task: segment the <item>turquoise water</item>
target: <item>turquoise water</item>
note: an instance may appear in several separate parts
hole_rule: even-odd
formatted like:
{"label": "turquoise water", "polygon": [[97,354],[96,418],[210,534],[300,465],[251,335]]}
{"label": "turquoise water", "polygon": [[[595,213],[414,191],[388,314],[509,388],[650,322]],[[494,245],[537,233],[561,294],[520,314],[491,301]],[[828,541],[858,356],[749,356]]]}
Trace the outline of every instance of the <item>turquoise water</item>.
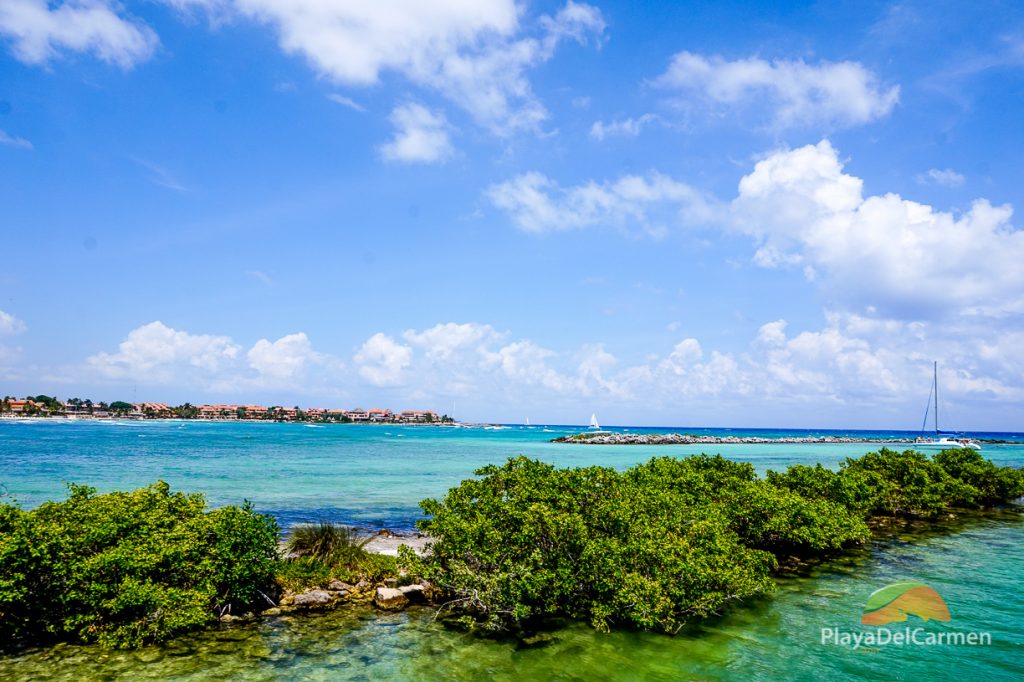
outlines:
{"label": "turquoise water", "polygon": [[[1024,662],[1020,568],[1024,563],[1024,524],[1017,513],[963,519],[936,532],[901,531],[860,551],[781,582],[777,593],[745,603],[713,621],[694,626],[675,637],[635,633],[598,634],[573,624],[530,647],[478,639],[432,624],[429,610],[384,614],[348,608],[322,617],[272,620],[190,636],[168,648],[125,653],[74,646],[50,648],[0,660],[0,680],[156,679],[323,680],[352,679],[740,679],[1019,679]],[[162,478],[176,488],[205,491],[214,505],[251,499],[259,509],[278,514],[284,525],[300,519],[330,518],[369,526],[409,527],[418,516],[418,500],[439,495],[480,466],[522,453],[564,466],[596,464],[623,467],[657,454],[685,455],[705,450],[752,462],[761,471],[800,462],[836,466],[844,458],[877,449],[878,445],[594,446],[557,445],[545,442],[572,429],[512,428],[501,430],[342,425],[313,428],[297,424],[138,422],[0,422],[0,484],[25,507],[63,496],[63,480],[91,484],[102,490],[131,488]],[[823,626],[861,632],[860,610],[871,591],[904,579],[928,583],[946,599],[954,620],[949,623],[922,623],[912,616],[907,624],[930,631],[990,632],[991,646],[935,648],[909,646],[854,650],[820,643]],[[991,445],[983,453],[1001,465],[1024,466],[1024,447]]]}

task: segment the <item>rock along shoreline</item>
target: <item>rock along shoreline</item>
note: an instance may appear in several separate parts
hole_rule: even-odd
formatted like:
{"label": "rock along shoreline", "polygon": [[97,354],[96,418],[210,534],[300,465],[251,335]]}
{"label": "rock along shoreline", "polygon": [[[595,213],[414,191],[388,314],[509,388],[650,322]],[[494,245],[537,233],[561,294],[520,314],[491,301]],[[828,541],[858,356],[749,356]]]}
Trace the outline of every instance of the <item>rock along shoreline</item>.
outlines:
{"label": "rock along shoreline", "polygon": [[[913,445],[916,440],[909,438],[862,438],[842,436],[818,436],[770,438],[766,437],[717,436],[676,433],[582,433],[550,439],[552,443],[562,443],[592,445],[711,445],[734,444],[899,444]],[[988,444],[1012,444],[1012,441],[979,439],[975,441]]]}

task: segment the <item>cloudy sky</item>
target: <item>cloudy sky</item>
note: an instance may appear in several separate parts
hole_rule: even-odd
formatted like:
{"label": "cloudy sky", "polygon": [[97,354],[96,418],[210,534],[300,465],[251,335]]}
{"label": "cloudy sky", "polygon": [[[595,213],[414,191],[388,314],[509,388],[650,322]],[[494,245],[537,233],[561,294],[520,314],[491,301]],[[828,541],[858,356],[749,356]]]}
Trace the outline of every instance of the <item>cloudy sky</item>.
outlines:
{"label": "cloudy sky", "polygon": [[938,359],[944,428],[1024,431],[1024,233],[1014,207],[1023,205],[1024,8],[1013,2],[657,3],[483,0],[70,0],[1,0],[0,5],[0,393],[190,402],[213,401],[433,409],[475,420],[581,423],[595,411],[606,424],[918,428]]}

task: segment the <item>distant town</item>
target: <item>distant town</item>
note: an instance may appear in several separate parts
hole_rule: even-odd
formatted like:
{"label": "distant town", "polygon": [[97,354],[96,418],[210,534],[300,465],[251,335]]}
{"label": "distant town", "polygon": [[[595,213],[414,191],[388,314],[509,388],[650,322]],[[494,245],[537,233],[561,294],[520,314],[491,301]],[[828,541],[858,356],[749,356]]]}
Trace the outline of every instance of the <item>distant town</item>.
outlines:
{"label": "distant town", "polygon": [[176,406],[152,402],[133,403],[122,401],[106,402],[75,398],[63,402],[52,396],[38,395],[19,399],[9,395],[0,400],[0,418],[25,417],[41,417],[79,419],[173,419],[270,421],[289,422],[435,424],[452,423],[451,417],[430,411],[409,410],[397,412],[381,408],[365,409],[361,408],[339,409],[312,407],[308,408],[275,406],[220,404],[194,405],[187,403]]}

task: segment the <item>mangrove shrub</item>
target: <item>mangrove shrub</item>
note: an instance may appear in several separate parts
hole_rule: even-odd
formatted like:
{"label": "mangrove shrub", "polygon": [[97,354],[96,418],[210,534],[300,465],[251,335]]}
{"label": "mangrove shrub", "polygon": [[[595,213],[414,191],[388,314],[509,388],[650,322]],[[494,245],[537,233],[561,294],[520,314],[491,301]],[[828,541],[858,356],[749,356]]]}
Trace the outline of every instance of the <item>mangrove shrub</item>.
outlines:
{"label": "mangrove shrub", "polygon": [[66,501],[46,503],[29,512],[8,504],[0,505],[0,640],[7,642],[59,640],[95,641],[108,646],[125,647],[160,641],[208,623],[224,612],[239,614],[260,604],[269,605],[264,594],[274,586],[278,530],[274,518],[254,512],[248,504],[207,510],[203,495],[172,493],[165,482],[137,490],[97,495],[93,488],[72,485]]}
{"label": "mangrove shrub", "polygon": [[946,509],[998,504],[1024,495],[1024,472],[996,467],[971,450],[946,451],[933,459],[912,451],[882,451],[844,462],[839,471],[799,465],[761,479],[750,464],[704,455],[684,459],[656,458],[622,472],[604,467],[560,469],[523,456],[477,470],[478,478],[463,481],[441,500],[428,499],[420,504],[428,517],[418,525],[435,538],[430,555],[420,560],[406,552],[404,562],[450,592],[447,607],[469,626],[492,631],[526,631],[552,616],[584,619],[602,631],[621,626],[675,632],[688,620],[715,614],[731,602],[773,589],[772,575],[782,558],[821,556],[868,540],[870,518],[881,515],[933,516]]}

